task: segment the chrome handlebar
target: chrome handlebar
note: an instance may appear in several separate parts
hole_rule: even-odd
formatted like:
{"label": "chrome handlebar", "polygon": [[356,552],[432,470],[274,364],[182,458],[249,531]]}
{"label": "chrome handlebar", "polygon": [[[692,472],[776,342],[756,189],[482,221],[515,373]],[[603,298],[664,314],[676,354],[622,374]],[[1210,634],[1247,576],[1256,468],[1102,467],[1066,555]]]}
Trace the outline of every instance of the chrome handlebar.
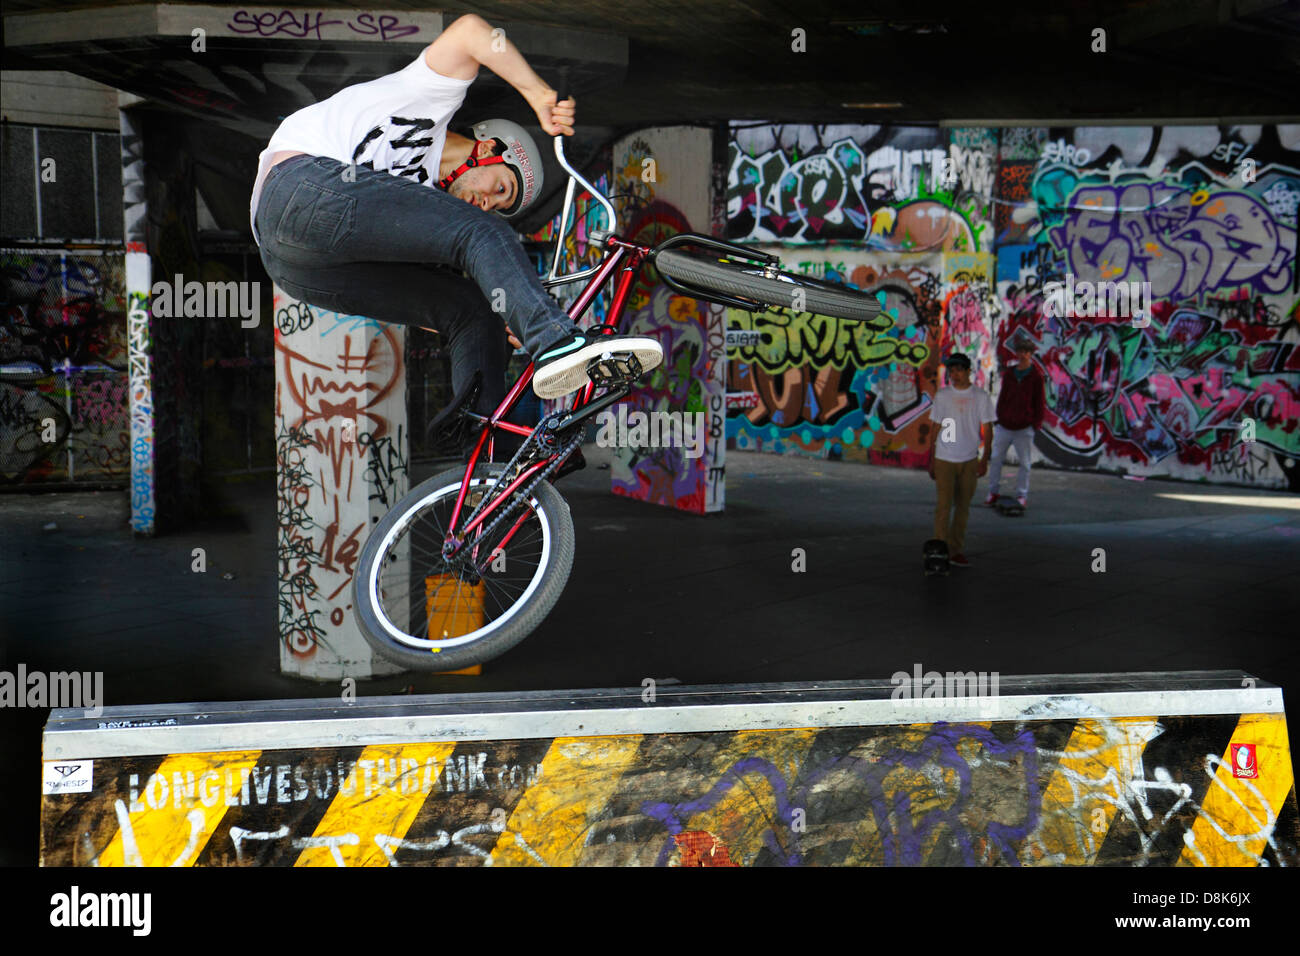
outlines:
{"label": "chrome handlebar", "polygon": [[[559,164],[569,175],[559,227],[555,237],[555,250],[549,274],[541,283],[545,287],[564,284],[586,278],[597,273],[600,266],[594,266],[569,275],[557,276],[563,247],[563,240],[569,228],[569,217],[575,203],[575,182],[582,185],[603,208],[608,219],[608,233],[612,234],[616,224],[616,215],[612,202],[601,193],[569,163],[564,153],[563,136],[558,134],[554,139],[555,154]],[[603,237],[594,236],[593,242],[598,245],[603,244]]]}

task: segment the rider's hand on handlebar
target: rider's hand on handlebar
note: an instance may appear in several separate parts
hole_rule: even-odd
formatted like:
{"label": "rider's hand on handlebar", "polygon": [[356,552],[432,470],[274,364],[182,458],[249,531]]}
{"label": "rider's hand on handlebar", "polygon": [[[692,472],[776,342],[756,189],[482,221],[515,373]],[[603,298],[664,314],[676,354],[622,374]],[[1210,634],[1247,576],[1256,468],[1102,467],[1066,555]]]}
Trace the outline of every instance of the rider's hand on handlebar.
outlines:
{"label": "rider's hand on handlebar", "polygon": [[542,129],[548,136],[565,135],[573,136],[577,102],[571,97],[557,104],[557,91],[549,89],[531,104],[534,109]]}

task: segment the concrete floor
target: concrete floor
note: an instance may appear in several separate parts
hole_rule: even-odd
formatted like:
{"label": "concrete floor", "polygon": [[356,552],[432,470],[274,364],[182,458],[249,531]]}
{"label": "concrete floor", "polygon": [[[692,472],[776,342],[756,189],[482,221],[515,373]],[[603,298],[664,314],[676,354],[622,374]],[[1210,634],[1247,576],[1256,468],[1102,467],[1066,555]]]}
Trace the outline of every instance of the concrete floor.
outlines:
{"label": "concrete floor", "polygon": [[[573,510],[578,544],[572,577],[561,601],[539,631],[476,678],[406,675],[358,684],[362,695],[636,686],[647,676],[690,684],[887,678],[898,670],[995,670],[1004,675],[1240,668],[1293,692],[1300,684],[1300,588],[1300,497],[1237,489],[1045,471],[1035,472],[1029,512],[1017,520],[975,507],[966,544],[973,567],[940,579],[921,575],[921,542],[930,535],[934,488],[922,472],[729,451],[725,514],[700,518],[619,498],[608,493],[607,452],[588,445],[589,468],[559,482]],[[338,696],[338,684],[316,684],[279,676],[276,630],[274,476],[268,475],[225,487],[205,526],[178,535],[135,541],[127,528],[127,492],[0,496],[0,654],[3,669],[103,671],[106,705]],[[47,712],[22,709],[0,711],[0,752],[16,783],[0,790],[0,813],[8,823],[0,864],[30,864],[37,858],[40,734]],[[207,550],[207,574],[190,571],[194,547]],[[790,570],[795,547],[806,551],[807,572]],[[1106,549],[1106,573],[1092,572],[1094,548]]]}

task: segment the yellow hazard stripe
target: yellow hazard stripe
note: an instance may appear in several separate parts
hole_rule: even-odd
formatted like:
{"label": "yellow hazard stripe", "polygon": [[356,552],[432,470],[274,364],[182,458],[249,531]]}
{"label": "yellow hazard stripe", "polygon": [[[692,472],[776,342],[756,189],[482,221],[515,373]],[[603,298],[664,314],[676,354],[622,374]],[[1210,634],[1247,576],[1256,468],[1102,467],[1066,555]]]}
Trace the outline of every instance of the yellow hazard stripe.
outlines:
{"label": "yellow hazard stripe", "polygon": [[1145,717],[1078,720],[1042,796],[1040,823],[1026,844],[1023,861],[1031,865],[1085,866],[1093,864],[1119,808],[1128,804],[1126,793],[1132,780],[1143,778],[1142,756],[1148,743],[1161,733],[1158,719]]}
{"label": "yellow hazard stripe", "polygon": [[631,765],[638,752],[643,735],[632,735],[584,738],[555,738],[542,761],[537,782],[525,791],[506,822],[506,829],[498,839],[490,857],[492,865],[530,865],[571,866],[579,863],[591,826],[617,789],[624,773]]}
{"label": "yellow hazard stripe", "polygon": [[345,781],[340,781],[339,790],[297,859],[295,866],[384,866],[390,864],[396,851],[402,847],[408,830],[430,793],[439,786],[439,777],[456,746],[454,742],[380,745],[365,747]]}
{"label": "yellow hazard stripe", "polygon": [[184,754],[169,755],[153,775],[143,781],[136,799],[118,800],[115,807],[120,827],[97,861],[99,866],[191,866],[201,853],[226,813],[228,799],[238,801],[244,777],[257,763],[262,751]]}
{"label": "yellow hazard stripe", "polygon": [[[1256,866],[1275,827],[1277,817],[1294,783],[1285,714],[1244,714],[1240,719],[1223,755],[1205,754],[1205,771],[1214,775],[1194,825],[1184,835],[1185,847],[1178,862],[1178,866]],[[1232,744],[1254,744],[1257,778],[1238,777],[1234,768]]]}

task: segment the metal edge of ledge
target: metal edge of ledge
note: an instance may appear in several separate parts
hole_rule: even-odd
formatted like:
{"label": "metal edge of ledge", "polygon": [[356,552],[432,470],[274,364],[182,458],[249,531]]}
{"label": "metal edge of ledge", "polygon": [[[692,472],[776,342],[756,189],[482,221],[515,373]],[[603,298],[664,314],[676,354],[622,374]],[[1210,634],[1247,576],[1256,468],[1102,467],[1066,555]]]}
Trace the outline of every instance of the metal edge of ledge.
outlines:
{"label": "metal edge of ledge", "polygon": [[44,759],[70,760],[186,753],[363,746],[400,742],[498,740],[915,724],[1175,716],[1283,712],[1282,689],[1241,672],[1196,671],[1129,675],[1050,675],[999,679],[998,695],[893,699],[897,687],[889,681],[680,686],[657,689],[654,703],[641,701],[641,688],[360,698],[354,702],[294,700],[110,707],[94,718],[77,709],[52,710],[43,739]]}

